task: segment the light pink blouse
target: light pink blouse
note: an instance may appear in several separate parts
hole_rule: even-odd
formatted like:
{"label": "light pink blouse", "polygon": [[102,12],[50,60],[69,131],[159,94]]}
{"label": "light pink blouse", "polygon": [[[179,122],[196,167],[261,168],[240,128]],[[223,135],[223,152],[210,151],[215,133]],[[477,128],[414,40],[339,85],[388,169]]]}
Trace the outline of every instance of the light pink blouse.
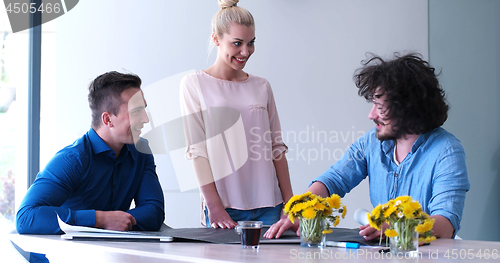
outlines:
{"label": "light pink blouse", "polygon": [[213,178],[198,178],[198,182],[203,185],[215,181],[216,187],[224,207],[246,210],[257,208],[275,206],[283,202],[274,166],[272,160],[288,149],[282,140],[280,124],[272,91],[269,83],[266,79],[251,75],[244,81],[230,81],[218,79],[209,75],[203,71],[198,71],[184,77],[181,83],[181,105],[184,118],[184,126],[188,148],[185,156],[189,159],[203,157],[208,159],[212,170]]}

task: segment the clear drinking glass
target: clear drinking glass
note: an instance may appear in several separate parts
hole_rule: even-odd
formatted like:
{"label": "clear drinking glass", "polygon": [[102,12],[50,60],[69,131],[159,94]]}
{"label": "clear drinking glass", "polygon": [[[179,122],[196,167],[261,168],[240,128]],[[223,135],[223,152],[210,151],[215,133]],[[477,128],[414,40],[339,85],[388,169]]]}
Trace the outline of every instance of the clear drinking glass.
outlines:
{"label": "clear drinking glass", "polygon": [[238,221],[238,224],[235,229],[237,233],[241,236],[241,240],[242,248],[249,248],[258,249],[260,240],[263,222],[261,221]]}

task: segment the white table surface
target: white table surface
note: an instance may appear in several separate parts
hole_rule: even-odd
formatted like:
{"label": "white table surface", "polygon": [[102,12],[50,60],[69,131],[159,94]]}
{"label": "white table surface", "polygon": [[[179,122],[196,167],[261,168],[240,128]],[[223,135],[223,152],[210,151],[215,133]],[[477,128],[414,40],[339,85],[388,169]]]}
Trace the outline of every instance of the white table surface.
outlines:
{"label": "white table surface", "polygon": [[297,262],[427,262],[448,261],[471,262],[500,262],[500,242],[441,239],[434,241],[431,245],[419,247],[419,259],[410,259],[398,258],[392,255],[378,253],[379,248],[370,248],[362,247],[357,250],[329,247],[322,249],[303,248],[296,244],[262,244],[258,250],[242,249],[239,245],[181,242],[157,242],[117,241],[63,240],[57,235],[29,235],[9,234],[10,240],[26,251],[45,254],[51,263],[64,262],[145,262],[150,263],[161,262]]}

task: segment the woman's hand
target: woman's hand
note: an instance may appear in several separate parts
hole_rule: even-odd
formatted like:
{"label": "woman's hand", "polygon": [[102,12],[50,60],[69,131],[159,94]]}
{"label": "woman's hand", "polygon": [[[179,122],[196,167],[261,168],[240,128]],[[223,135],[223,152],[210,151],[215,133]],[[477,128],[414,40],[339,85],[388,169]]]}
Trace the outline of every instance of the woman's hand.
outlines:
{"label": "woman's hand", "polygon": [[290,220],[286,217],[282,217],[281,219],[270,227],[263,236],[266,238],[270,239],[275,238],[279,238],[286,230],[291,229],[297,233],[297,236],[299,236],[299,220],[296,220],[295,224],[292,224]]}
{"label": "woman's hand", "polygon": [[225,209],[221,206],[215,208],[209,209],[208,214],[210,223],[210,227],[215,228],[234,228],[237,224],[237,223],[233,221]]}

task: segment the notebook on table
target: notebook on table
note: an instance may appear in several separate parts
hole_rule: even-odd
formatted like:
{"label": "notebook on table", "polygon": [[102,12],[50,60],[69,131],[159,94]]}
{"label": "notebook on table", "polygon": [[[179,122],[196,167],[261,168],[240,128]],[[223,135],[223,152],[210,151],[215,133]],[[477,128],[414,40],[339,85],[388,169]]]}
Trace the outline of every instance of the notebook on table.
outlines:
{"label": "notebook on table", "polygon": [[[150,240],[166,242],[170,242],[175,239],[171,236],[167,235],[164,231],[145,231],[118,231],[87,227],[69,225],[64,222],[57,216],[60,228],[66,233],[60,236],[64,239],[75,239],[79,238],[92,239],[115,239],[138,240]],[[171,228],[163,224],[162,229],[169,229]]]}

